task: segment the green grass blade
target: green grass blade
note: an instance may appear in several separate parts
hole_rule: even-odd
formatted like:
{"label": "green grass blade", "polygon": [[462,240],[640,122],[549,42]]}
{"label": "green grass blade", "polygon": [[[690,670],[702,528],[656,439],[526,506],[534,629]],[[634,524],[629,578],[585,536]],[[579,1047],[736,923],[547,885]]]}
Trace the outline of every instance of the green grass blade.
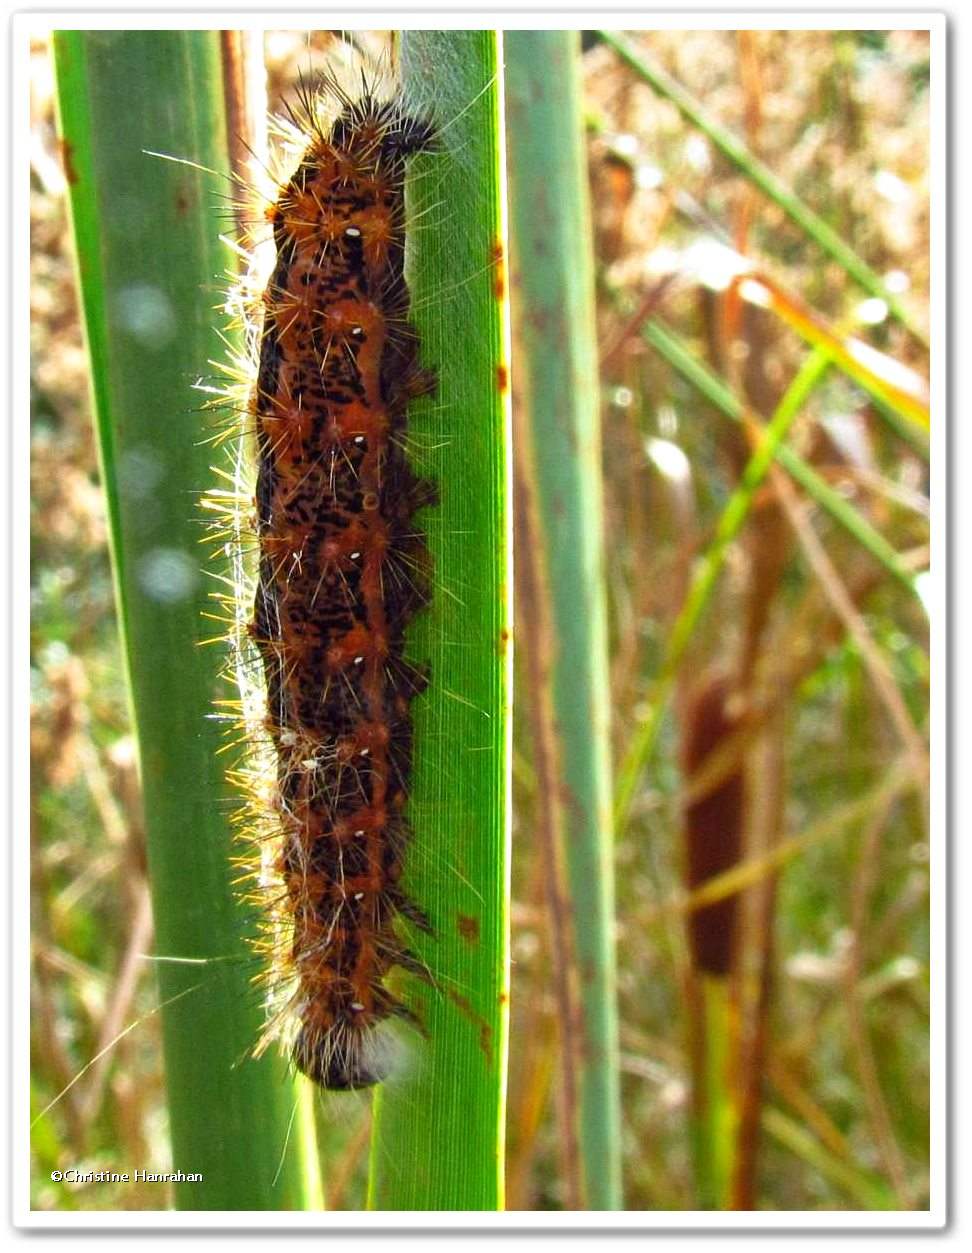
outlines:
{"label": "green grass blade", "polygon": [[837,837],[848,827],[864,821],[878,806],[895,798],[915,786],[914,771],[905,763],[893,763],[882,782],[872,790],[827,813],[823,818],[784,838],[767,851],[750,856],[711,878],[692,890],[673,898],[660,908],[665,912],[687,913],[740,893],[762,882],[819,843]]}
{"label": "green grass blade", "polygon": [[517,397],[525,405],[521,436],[530,443],[531,495],[536,501],[546,587],[535,590],[549,605],[553,639],[532,645],[550,649],[550,701],[555,719],[559,782],[547,805],[564,798],[562,828],[581,1004],[578,1127],[584,1208],[604,1210],[622,1208],[617,1017],[613,931],[614,885],[612,862],[607,640],[603,574],[600,429],[593,272],[577,32],[517,30],[506,35],[514,290],[518,299]]}
{"label": "green grass blade", "polygon": [[223,738],[209,715],[220,691],[218,649],[198,646],[213,630],[200,616],[208,602],[196,498],[209,482],[209,461],[191,383],[224,349],[215,331],[216,282],[228,259],[218,246],[219,218],[213,207],[223,184],[196,169],[144,155],[149,148],[220,170],[228,168],[218,38],[214,32],[60,31],[54,39],[61,127],[66,151],[85,329],[91,365],[102,478],[107,497],[113,564],[140,756],[154,912],[174,1169],[202,1174],[203,1180],[176,1184],[176,1204],[185,1209],[287,1209],[319,1204],[315,1163],[304,1156],[303,1111],[277,1057],[247,1060],[264,1018],[244,935],[253,925],[234,895],[227,794],[216,755]]}
{"label": "green grass blade", "polygon": [[[734,397],[727,385],[700,362],[683,341],[657,319],[647,320],[643,329],[644,337],[707,396],[713,403],[730,417],[736,417],[732,409],[742,414],[742,403]],[[929,442],[926,432],[913,422],[901,416],[872,391],[871,400],[886,422],[905,443],[927,463],[930,457]]]}
{"label": "green grass blade", "polygon": [[[899,582],[917,597],[918,593],[914,576],[891,545],[846,498],[829,485],[797,452],[784,443],[776,451],[776,459],[817,504],[826,511]],[[656,320],[651,320],[644,327],[644,337],[719,410],[733,421],[742,422],[745,415],[745,407],[728,386],[702,363],[678,337]]]}
{"label": "green grass blade", "polygon": [[713,540],[698,562],[686,599],[674,623],[655,684],[647,717],[635,734],[618,774],[615,809],[615,834],[620,835],[624,830],[642,771],[653,751],[681,659],[714,589],[730,546],[744,523],[755,495],[790,428],[804,404],[830,365],[827,355],[815,349],[807,358],[778,404],[719,519]]}
{"label": "green grass blade", "polygon": [[810,346],[826,352],[832,361],[847,377],[868,394],[883,418],[897,431],[910,428],[912,446],[927,448],[930,416],[927,382],[919,375],[858,337],[839,331],[815,310],[767,273],[755,270],[741,287],[741,291],[765,306]]}
{"label": "green grass blade", "polygon": [[599,31],[601,38],[617,53],[619,57],[661,96],[673,103],[685,119],[708,137],[715,147],[757,187],[781,208],[865,290],[883,300],[892,314],[926,347],[927,338],[901,303],[889,292],[880,278],[844,241],[835,231],[794,193],[731,132],[716,122],[691,94],[662,70],[637,53],[627,38],[617,32]]}
{"label": "green grass blade", "polygon": [[497,31],[410,32],[403,36],[402,73],[406,95],[418,110],[427,103],[442,128],[440,151],[416,158],[408,185],[409,217],[418,224],[407,239],[407,266],[424,362],[439,371],[439,395],[409,407],[410,451],[417,468],[437,482],[441,501],[419,517],[435,561],[433,603],[410,630],[410,651],[430,666],[430,689],[414,702],[415,766],[409,811],[415,834],[406,862],[405,887],[431,918],[435,935],[415,938],[414,946],[435,977],[433,988],[414,982],[405,997],[421,1017],[426,1038],[415,1043],[411,1068],[384,1083],[376,1096],[369,1203],[373,1208],[395,1210],[493,1210],[502,1208],[508,999],[510,696],[507,340],[506,304],[498,298],[497,250],[505,250],[501,54]]}
{"label": "green grass blade", "polygon": [[844,1191],[857,1208],[870,1211],[892,1210],[898,1207],[893,1191],[880,1178],[862,1170],[853,1163],[839,1159],[819,1142],[805,1127],[776,1108],[770,1107],[763,1112],[762,1121],[765,1130],[782,1146],[804,1162],[811,1170],[818,1172]]}

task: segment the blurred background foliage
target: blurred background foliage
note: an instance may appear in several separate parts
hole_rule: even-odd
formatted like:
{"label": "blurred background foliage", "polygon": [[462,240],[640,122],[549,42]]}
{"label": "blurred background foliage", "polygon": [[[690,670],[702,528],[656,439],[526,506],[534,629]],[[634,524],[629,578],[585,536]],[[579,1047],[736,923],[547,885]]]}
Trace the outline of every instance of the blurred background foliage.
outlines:
{"label": "blurred background foliage", "polygon": [[[830,510],[774,468],[756,493],[672,676],[669,714],[636,765],[616,844],[623,1146],[626,1209],[696,1209],[705,1203],[789,1209],[923,1208],[928,1202],[928,624],[921,600],[841,526]],[[630,46],[702,103],[842,239],[908,311],[913,331],[816,244],[665,97],[621,63],[615,49],[584,35],[583,73],[597,281],[614,776],[632,767],[632,748],[660,699],[657,682],[694,562],[707,550],[748,459],[758,424],[771,416],[808,355],[799,313],[834,336],[856,335],[884,355],[876,368],[888,382],[905,370],[926,379],[929,286],[929,44],[926,32],[884,31],[633,32]],[[32,753],[34,1206],[42,1209],[156,1208],[158,1190],[98,1185],[76,1191],[48,1179],[62,1166],[166,1169],[165,1115],[140,812],[54,123],[47,46],[32,49]],[[508,1208],[557,1209],[566,1204],[557,1125],[558,1013],[551,989],[544,863],[533,835],[538,800],[524,702],[531,698],[518,673]],[[818,477],[889,543],[912,574],[928,567],[928,469],[922,426],[883,407],[845,370],[830,367],[793,424],[788,444]],[[753,865],[738,916],[730,976],[701,971],[696,938],[688,942],[686,895],[700,886],[686,870],[706,795],[686,786],[703,739],[722,743],[722,821],[734,779],[745,799],[736,854]],[[724,990],[731,1097],[744,1125],[728,1192],[715,1183],[698,1142],[705,1123],[705,1015],[713,987]],[[368,1114],[364,1101],[331,1147],[329,1207],[361,1208]],[[285,92],[306,45],[304,32],[267,32],[271,95]],[[720,379],[741,406],[735,423],[678,367],[672,343]],[[735,282],[751,268],[768,289]],[[921,398],[920,381],[901,375],[909,394]]]}

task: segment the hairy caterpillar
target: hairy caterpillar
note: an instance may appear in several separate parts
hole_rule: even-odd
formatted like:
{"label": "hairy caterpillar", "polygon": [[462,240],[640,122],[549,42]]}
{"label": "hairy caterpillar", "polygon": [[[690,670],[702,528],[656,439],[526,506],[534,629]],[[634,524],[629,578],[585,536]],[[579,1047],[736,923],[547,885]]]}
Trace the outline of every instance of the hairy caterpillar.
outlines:
{"label": "hairy caterpillar", "polygon": [[266,690],[262,701],[247,676],[241,682],[246,726],[262,734],[274,784],[268,788],[258,769],[234,772],[250,796],[244,819],[264,846],[260,867],[249,867],[270,906],[262,945],[273,980],[290,975],[260,1047],[284,1029],[295,1065],[324,1088],[342,1090],[368,1086],[386,1077],[393,1047],[382,1026],[393,1016],[412,1016],[384,983],[393,965],[425,973],[395,929],[399,917],[427,929],[425,917],[398,885],[410,832],[404,812],[412,755],[411,701],[427,684],[424,673],[404,658],[404,627],[429,599],[429,557],[414,513],[437,498],[434,485],[411,472],[404,450],[408,402],[435,390],[436,374],[421,364],[404,274],[405,230],[404,183],[407,158],[436,144],[432,122],[407,112],[399,99],[382,100],[369,85],[353,100],[331,76],[312,86],[302,84],[288,120],[306,139],[303,156],[268,211],[277,260],[261,297],[262,327],[251,345],[257,380],[244,409],[257,445],[256,499],[226,492],[222,504],[239,533],[241,510],[254,508],[258,566],[251,616],[244,623],[235,605],[239,673],[255,644]]}

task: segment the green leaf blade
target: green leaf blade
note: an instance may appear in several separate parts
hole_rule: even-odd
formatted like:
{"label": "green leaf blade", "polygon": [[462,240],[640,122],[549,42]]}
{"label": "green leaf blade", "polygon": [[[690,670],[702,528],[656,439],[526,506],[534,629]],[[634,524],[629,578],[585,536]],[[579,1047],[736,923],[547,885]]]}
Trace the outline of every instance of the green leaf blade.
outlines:
{"label": "green leaf blade", "polygon": [[409,186],[409,219],[423,227],[409,234],[407,264],[423,364],[437,368],[439,396],[409,406],[410,449],[417,469],[436,482],[441,503],[418,516],[433,556],[433,602],[410,629],[410,653],[429,665],[430,689],[414,702],[415,762],[408,813],[415,833],[406,861],[405,888],[430,916],[435,935],[415,937],[414,946],[432,974],[433,987],[414,987],[408,999],[420,1014],[424,1035],[403,1073],[386,1081],[376,1096],[369,1203],[372,1208],[399,1210],[493,1210],[502,1208],[508,1002],[510,693],[509,579],[507,334],[505,305],[497,293],[497,259],[505,249],[499,35],[492,31],[430,31],[403,35],[403,80],[411,109],[426,112],[424,92],[435,85],[434,115],[442,130],[439,151],[416,159]]}
{"label": "green leaf blade", "polygon": [[244,937],[254,932],[254,920],[233,886],[235,845],[227,815],[233,802],[221,777],[222,734],[211,717],[214,699],[225,697],[218,649],[199,647],[212,628],[201,615],[210,606],[197,503],[211,476],[192,382],[226,351],[217,334],[216,291],[224,264],[213,206],[221,186],[198,169],[146,155],[151,149],[219,171],[228,168],[218,37],[209,32],[67,31],[55,34],[60,120],[71,172],[71,199],[86,336],[91,362],[101,469],[108,507],[114,574],[140,755],[175,1171],[203,1176],[176,1182],[176,1203],[184,1209],[288,1209],[320,1204],[314,1165],[302,1157],[298,1098],[278,1057],[247,1058],[264,1025],[254,961]]}
{"label": "green leaf blade", "polygon": [[525,459],[536,507],[544,587],[534,591],[548,603],[552,639],[529,644],[550,651],[550,703],[554,714],[558,784],[543,805],[563,800],[561,830],[569,890],[574,957],[579,977],[581,1014],[577,1087],[577,1128],[584,1205],[591,1209],[621,1209],[620,1109],[614,932],[614,882],[611,819],[609,676],[603,562],[600,423],[591,230],[582,124],[579,35],[574,31],[514,31],[507,36],[512,223],[514,235],[514,286],[519,306],[516,372],[518,400],[525,411],[517,433],[529,446]]}

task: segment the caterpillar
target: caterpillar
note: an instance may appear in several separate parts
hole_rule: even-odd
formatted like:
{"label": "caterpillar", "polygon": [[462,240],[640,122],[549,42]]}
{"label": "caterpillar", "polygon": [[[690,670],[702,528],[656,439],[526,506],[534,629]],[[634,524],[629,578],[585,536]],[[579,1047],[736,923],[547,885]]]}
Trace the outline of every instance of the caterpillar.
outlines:
{"label": "caterpillar", "polygon": [[[408,404],[436,390],[436,372],[422,364],[405,277],[405,172],[410,156],[436,148],[436,128],[430,119],[409,113],[399,98],[381,99],[371,83],[354,99],[331,75],[313,84],[302,81],[286,120],[305,137],[306,148],[268,211],[276,259],[260,300],[259,332],[250,336],[256,382],[244,408],[258,456],[255,494],[243,503],[254,510],[258,571],[250,616],[235,633],[244,723],[262,737],[270,787],[260,766],[231,771],[248,796],[242,820],[263,850],[259,866],[247,865],[243,878],[258,882],[268,910],[258,947],[267,962],[277,1001],[256,1052],[283,1032],[296,1067],[326,1090],[368,1087],[388,1076],[395,1048],[388,1021],[413,1016],[385,983],[393,966],[427,974],[401,937],[401,919],[429,931],[427,917],[398,885],[411,832],[405,811],[412,758],[411,701],[427,686],[427,674],[404,657],[405,627],[430,598],[430,557],[414,514],[437,501],[434,483],[413,473],[406,456]],[[245,668],[255,649],[263,679],[263,695],[255,698]],[[241,500],[237,490],[230,506],[238,529]]]}

